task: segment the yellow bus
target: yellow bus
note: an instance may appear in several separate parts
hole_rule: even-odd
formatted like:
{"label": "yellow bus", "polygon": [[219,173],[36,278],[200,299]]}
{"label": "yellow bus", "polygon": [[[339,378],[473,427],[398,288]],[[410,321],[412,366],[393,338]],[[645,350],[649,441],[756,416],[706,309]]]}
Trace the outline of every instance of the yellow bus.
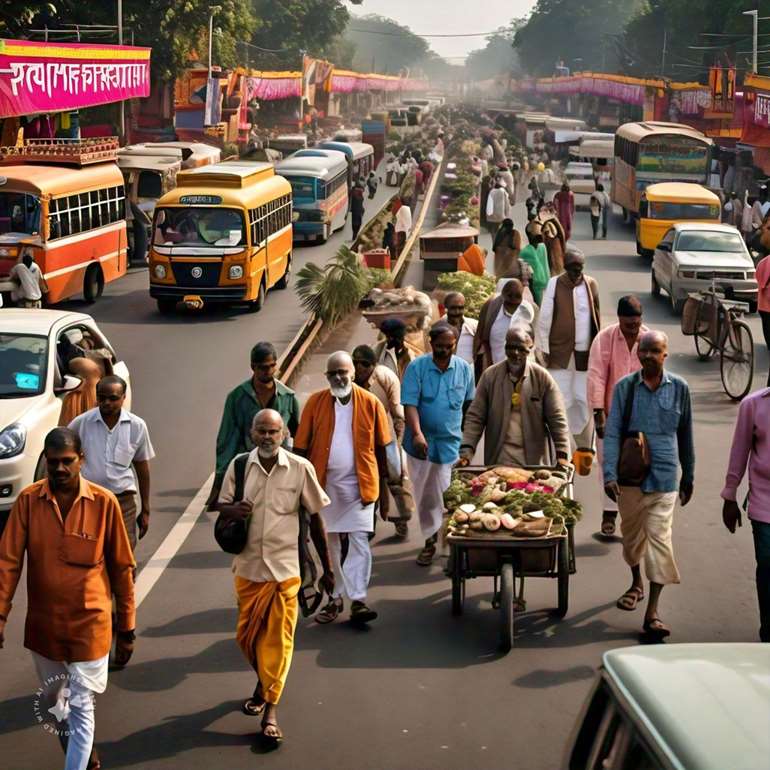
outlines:
{"label": "yellow bus", "polygon": [[719,225],[721,221],[721,201],[715,193],[698,184],[684,183],[660,183],[649,185],[642,195],[636,227],[637,252],[642,256],[652,256],[656,247],[670,227],[679,222],[701,221]]}
{"label": "yellow bus", "polygon": [[648,185],[659,182],[684,182],[707,185],[709,175],[713,141],[698,130],[682,124],[657,122],[626,123],[618,128],[615,136],[612,187],[612,201],[622,207],[625,220],[638,215],[641,194]]}
{"label": "yellow bus", "polygon": [[285,289],[289,282],[292,256],[292,191],[289,182],[276,174],[272,164],[261,162],[229,161],[180,172],[177,177],[177,187],[160,198],[154,211],[152,243],[149,262],[150,294],[157,302],[159,312],[171,313],[179,302],[198,307],[210,302],[245,303],[254,311],[260,310],[270,288]]}

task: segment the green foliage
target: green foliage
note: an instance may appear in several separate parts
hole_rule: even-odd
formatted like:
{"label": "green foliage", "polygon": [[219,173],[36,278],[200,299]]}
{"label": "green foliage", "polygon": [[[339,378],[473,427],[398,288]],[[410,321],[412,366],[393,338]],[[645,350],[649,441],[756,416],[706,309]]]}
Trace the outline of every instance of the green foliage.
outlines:
{"label": "green foliage", "polygon": [[393,287],[393,276],[389,270],[381,268],[369,268],[365,268],[367,283],[367,293],[374,288],[389,288]]}
{"label": "green foliage", "polygon": [[295,289],[304,310],[328,323],[334,324],[357,307],[358,303],[370,289],[370,278],[365,267],[361,264],[358,254],[346,246],[342,246],[337,253],[323,268],[311,262],[298,271],[295,281]]}
{"label": "green foliage", "polygon": [[462,271],[440,274],[437,280],[437,287],[444,292],[459,292],[464,295],[466,302],[465,316],[471,318],[478,318],[482,306],[486,300],[494,294],[496,283],[495,279],[492,275],[486,274],[478,276]]}
{"label": "green foliage", "polygon": [[360,17],[351,17],[345,32],[345,38],[356,46],[356,51],[353,61],[355,69],[366,72],[371,71],[390,74],[398,74],[405,67],[411,67],[426,57],[429,52],[429,46],[425,39],[416,35],[408,28],[391,19],[373,14]]}
{"label": "green foliage", "polygon": [[507,27],[502,27],[492,35],[486,38],[486,47],[470,52],[466,60],[466,71],[469,77],[475,80],[486,80],[502,74],[516,75],[521,73],[517,54],[513,47],[513,41],[517,24],[513,22]]}

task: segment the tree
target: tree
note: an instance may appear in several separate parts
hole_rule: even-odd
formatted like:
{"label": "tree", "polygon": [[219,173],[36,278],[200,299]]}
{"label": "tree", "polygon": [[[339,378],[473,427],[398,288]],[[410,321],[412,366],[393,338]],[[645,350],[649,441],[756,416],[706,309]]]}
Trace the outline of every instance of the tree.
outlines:
{"label": "tree", "polygon": [[[487,80],[500,74],[517,73],[520,69],[517,52],[513,49],[513,42],[517,26],[517,22],[513,22],[507,27],[501,27],[493,34],[486,38],[486,47],[472,51],[468,56],[466,62],[466,70],[469,77],[475,80]],[[518,22],[519,27],[524,22]]]}
{"label": "tree", "polygon": [[403,69],[412,67],[428,57],[430,49],[425,39],[415,34],[408,28],[390,19],[373,14],[360,17],[352,16],[345,32],[345,39],[354,44],[356,48],[353,64],[355,69],[363,71],[372,71],[388,74],[399,74]]}
{"label": "tree", "polygon": [[617,55],[607,42],[612,35],[625,28],[628,22],[644,4],[647,0],[629,0],[623,3],[616,0],[539,0],[531,14],[515,34],[514,42],[523,68],[535,75],[552,75],[557,60],[564,60],[566,66],[573,70],[616,71],[618,64]]}

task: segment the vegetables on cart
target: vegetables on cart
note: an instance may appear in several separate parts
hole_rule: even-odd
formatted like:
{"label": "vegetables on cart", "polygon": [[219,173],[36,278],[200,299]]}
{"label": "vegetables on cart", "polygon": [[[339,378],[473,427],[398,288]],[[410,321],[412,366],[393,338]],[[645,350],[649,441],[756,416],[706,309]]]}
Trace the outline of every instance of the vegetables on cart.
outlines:
{"label": "vegetables on cart", "polygon": [[480,473],[459,470],[454,472],[450,485],[444,494],[445,506],[450,515],[449,534],[468,536],[482,536],[486,534],[509,535],[516,537],[542,537],[561,534],[566,526],[574,523],[582,517],[581,504],[558,494],[568,482],[567,471],[542,469],[537,471],[499,466]]}

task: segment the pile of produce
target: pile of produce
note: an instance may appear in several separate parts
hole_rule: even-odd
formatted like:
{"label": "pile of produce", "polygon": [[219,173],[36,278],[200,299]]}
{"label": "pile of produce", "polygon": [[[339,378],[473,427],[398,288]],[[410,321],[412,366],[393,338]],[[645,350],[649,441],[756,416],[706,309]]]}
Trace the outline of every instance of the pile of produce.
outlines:
{"label": "pile of produce", "polygon": [[387,289],[373,288],[360,304],[364,317],[371,322],[378,326],[388,318],[400,318],[409,326],[420,328],[425,324],[430,322],[433,312],[433,307],[430,296],[409,286],[408,287]]}
{"label": "pile of produce", "polygon": [[534,471],[499,466],[479,474],[456,471],[449,487],[444,494],[444,504],[450,515],[449,534],[467,537],[501,536],[524,537],[542,537],[560,535],[567,526],[581,519],[582,509],[578,502],[560,496],[561,489],[568,483],[567,469],[541,470]]}
{"label": "pile of produce", "polygon": [[[438,299],[442,300],[445,295],[450,292],[461,292],[465,298],[465,317],[478,319],[483,304],[494,294],[496,283],[495,279],[492,275],[486,274],[479,276],[463,271],[440,274],[437,279],[437,289],[434,295]],[[440,298],[437,293],[441,292]]]}

